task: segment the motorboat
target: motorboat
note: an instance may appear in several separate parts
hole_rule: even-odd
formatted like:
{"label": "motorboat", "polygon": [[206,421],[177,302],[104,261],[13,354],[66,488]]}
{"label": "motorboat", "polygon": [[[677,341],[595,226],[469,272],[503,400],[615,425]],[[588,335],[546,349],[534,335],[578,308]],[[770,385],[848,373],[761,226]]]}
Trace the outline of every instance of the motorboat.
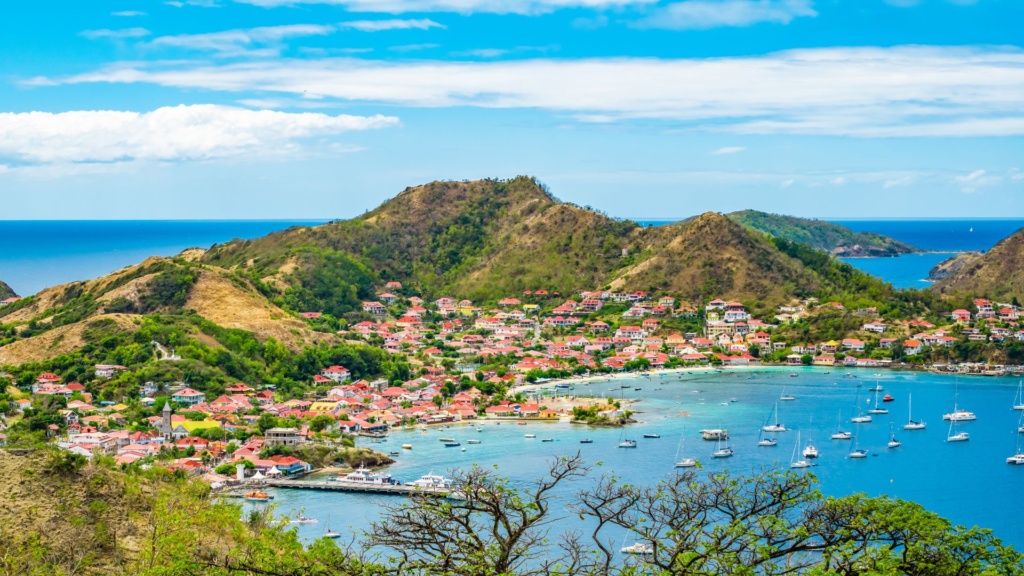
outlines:
{"label": "motorboat", "polygon": [[621,553],[629,555],[648,555],[653,554],[653,545],[649,543],[636,543],[629,546],[625,546],[620,549]]}
{"label": "motorboat", "polygon": [[471,439],[467,440],[468,445],[469,444],[480,444],[481,442],[480,440],[476,439]]}
{"label": "motorboat", "polygon": [[536,438],[536,434],[525,434],[524,437],[525,438],[529,439]]}
{"label": "motorboat", "polygon": [[725,439],[726,441],[729,437],[728,430],[724,429],[706,429],[700,431],[703,439],[709,441],[713,441]]}
{"label": "motorboat", "polygon": [[267,501],[274,498],[265,492],[257,490],[253,490],[244,494],[244,498],[247,500],[256,501]]}
{"label": "motorboat", "polygon": [[660,438],[660,434],[646,433],[644,435],[643,433],[643,438],[655,439]]}
{"label": "motorboat", "polygon": [[414,481],[408,482],[404,485],[408,486],[421,488],[427,490],[432,490],[449,489],[453,487],[454,481],[441,475],[435,475],[431,472]]}
{"label": "motorboat", "polygon": [[456,447],[461,446],[461,443],[453,440],[453,441],[446,442],[444,443],[445,447]]}
{"label": "motorboat", "polygon": [[552,442],[555,440],[552,438],[545,438],[540,441],[544,442]]}
{"label": "motorboat", "polygon": [[582,439],[581,441],[580,439],[580,444],[592,444],[594,440],[590,439]]}
{"label": "motorboat", "polygon": [[373,472],[365,467],[360,467],[343,477],[337,479],[336,482],[381,485],[386,485],[401,484],[393,478],[390,474]]}
{"label": "motorboat", "polygon": [[400,447],[403,449],[407,450],[411,450],[413,447],[413,445],[411,444],[404,444]]}
{"label": "motorboat", "polygon": [[454,442],[455,440],[454,438],[446,437],[441,437],[443,438],[439,438],[438,441],[443,443],[448,442]]}

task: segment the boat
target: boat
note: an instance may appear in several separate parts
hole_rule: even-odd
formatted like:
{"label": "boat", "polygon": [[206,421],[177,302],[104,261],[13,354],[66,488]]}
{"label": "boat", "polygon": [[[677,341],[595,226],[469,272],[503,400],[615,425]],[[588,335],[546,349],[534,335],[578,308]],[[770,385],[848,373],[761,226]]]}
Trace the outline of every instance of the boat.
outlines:
{"label": "boat", "polygon": [[391,451],[390,453],[389,451],[389,456],[399,456],[401,453],[398,451]]}
{"label": "boat", "polygon": [[700,431],[703,439],[707,441],[714,441],[723,439],[727,440],[729,436],[728,435],[728,430],[724,429],[706,429]]}
{"label": "boat", "polygon": [[685,428],[680,437],[680,441],[677,447],[677,452],[674,467],[679,468],[687,468],[696,466],[698,463],[694,458],[682,457],[680,456],[684,448],[685,440]]}
{"label": "boat", "polygon": [[244,494],[244,498],[247,500],[256,501],[267,501],[274,498],[265,492],[257,490],[253,490]]}
{"label": "boat", "polygon": [[318,523],[318,520],[314,518],[311,518],[299,515],[291,523],[300,524],[313,524]]}
{"label": "boat", "polygon": [[448,442],[454,442],[455,440],[454,438],[448,437],[443,437],[438,439],[438,441],[443,443]]}
{"label": "boat", "polygon": [[401,447],[401,448],[406,450],[410,450],[413,448],[412,444],[403,444]]}
{"label": "boat", "polygon": [[873,408],[867,410],[868,414],[888,414],[888,409],[879,407],[879,402],[878,393],[881,387],[876,387],[874,404]]}
{"label": "boat", "polygon": [[895,436],[894,432],[892,430],[892,426],[890,423],[890,439],[887,444],[888,449],[892,449],[900,447],[902,444]]}
{"label": "boat", "polygon": [[1024,381],[1020,381],[1017,393],[1013,402],[1012,409],[1024,411]]}
{"label": "boat", "polygon": [[634,440],[627,440],[619,441],[618,448],[636,448],[638,443]]}
{"label": "boat", "polygon": [[583,439],[579,441],[582,444],[592,444],[594,440],[590,439]]}
{"label": "boat", "polygon": [[629,555],[648,555],[653,554],[653,545],[649,543],[636,543],[629,546],[625,546],[620,549],[621,553]]}
{"label": "boat", "polygon": [[953,412],[944,415],[943,420],[954,422],[969,421],[976,420],[976,416],[974,413],[959,408],[958,403],[958,385],[955,390],[954,403],[954,408]]}
{"label": "boat", "polygon": [[872,422],[872,417],[863,413],[859,407],[859,392],[855,400],[855,411],[858,411],[859,413],[851,418],[851,422],[856,423],[868,423]]}
{"label": "boat", "polygon": [[733,449],[727,445],[722,447],[722,440],[727,439],[727,435],[724,437],[720,436],[717,441],[716,448],[712,453],[712,458],[728,458],[734,455]]}
{"label": "boat", "polygon": [[469,439],[468,441],[467,439],[467,444],[480,444],[481,442],[480,440],[476,439]]}
{"label": "boat", "polygon": [[855,459],[860,458],[866,458],[868,455],[868,451],[857,447],[857,441],[855,440],[851,451],[848,456]]}
{"label": "boat", "polygon": [[526,422],[518,422],[517,424],[521,426],[525,426],[526,424]]}
{"label": "boat", "polygon": [[461,446],[461,443],[453,440],[454,441],[446,442],[444,443],[445,447],[456,447]]}
{"label": "boat", "polygon": [[525,438],[529,439],[536,438],[536,435],[534,434],[525,434],[524,437]]}
{"label": "boat", "polygon": [[954,433],[955,428],[956,424],[959,420],[950,420],[950,426],[949,431],[947,437],[947,442],[960,442],[969,441],[969,434],[966,432],[962,432]]}
{"label": "boat", "polygon": [[329,523],[330,520],[328,516],[328,520],[325,526],[325,531],[323,537],[331,539],[336,539],[340,537],[341,533],[334,531],[330,528]]}
{"label": "boat", "polygon": [[882,402],[892,402],[895,400],[894,399],[891,395],[887,394],[882,398]]}
{"label": "boat", "polygon": [[831,435],[831,439],[836,440],[850,440],[853,436],[852,432],[844,431],[843,432],[841,424],[842,418],[842,411],[840,411],[837,420],[837,431]]}
{"label": "boat", "polygon": [[868,389],[868,391],[873,392],[880,392],[884,389],[881,385],[876,382],[876,386],[873,387]]}
{"label": "boat", "polygon": [[434,475],[432,471],[427,474],[414,481],[408,482],[404,485],[421,488],[427,490],[449,489],[453,487],[454,482],[453,480],[440,475]]}
{"label": "boat", "polygon": [[913,420],[912,415],[912,395],[908,395],[908,422],[904,424],[902,428],[909,431],[916,430],[923,430],[926,426],[926,422],[920,422]]}
{"label": "boat", "polygon": [[810,442],[804,449],[802,454],[805,459],[814,459],[819,457],[819,451]]}
{"label": "boat", "polygon": [[363,484],[386,485],[400,484],[400,482],[394,479],[390,474],[373,472],[367,468],[361,467],[343,477],[337,479],[336,482]]}
{"label": "boat", "polygon": [[1013,456],[1007,458],[1006,460],[1007,464],[1024,465],[1024,452],[1019,452]]}
{"label": "boat", "polygon": [[762,427],[762,430],[766,432],[784,432],[788,429],[778,421],[778,403],[776,402],[773,410],[774,420],[774,424],[767,424]]}
{"label": "boat", "polygon": [[796,397],[785,393],[785,388],[783,388],[783,391],[779,399],[781,401],[792,401],[796,400]]}
{"label": "boat", "polygon": [[799,449],[800,443],[800,433],[798,432],[792,455],[791,460],[790,468],[806,468],[811,466],[810,462],[805,459],[797,460],[797,453]]}
{"label": "boat", "polygon": [[797,377],[799,376],[795,373],[790,373],[789,376],[793,378]]}
{"label": "boat", "polygon": [[762,426],[759,432],[757,446],[762,447],[772,447],[777,445],[777,440],[773,438],[768,438],[764,437],[765,426]]}
{"label": "boat", "polygon": [[649,433],[645,433],[644,435],[643,433],[643,438],[645,438],[656,439],[661,437],[660,434]]}
{"label": "boat", "polygon": [[555,440],[552,438],[545,438],[540,441],[544,442],[552,442]]}

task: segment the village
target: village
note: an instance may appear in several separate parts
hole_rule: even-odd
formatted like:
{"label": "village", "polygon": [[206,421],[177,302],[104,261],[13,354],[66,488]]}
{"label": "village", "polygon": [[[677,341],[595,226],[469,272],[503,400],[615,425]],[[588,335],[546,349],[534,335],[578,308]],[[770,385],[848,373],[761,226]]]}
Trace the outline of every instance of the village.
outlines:
{"label": "village", "polygon": [[[358,378],[344,365],[324,366],[310,381],[310,391],[301,397],[284,398],[273,389],[235,382],[215,397],[180,383],[146,383],[131,398],[98,401],[82,383],[68,382],[59,374],[44,373],[10,406],[13,416],[0,421],[0,433],[23,417],[54,414],[45,435],[58,446],[89,459],[102,455],[120,466],[163,466],[220,486],[243,480],[302,476],[317,467],[301,457],[306,447],[354,448],[355,438],[378,439],[394,428],[512,420],[593,422],[580,419],[583,412],[611,423],[626,421],[629,407],[611,399],[568,395],[566,382],[647,371],[715,369],[764,365],[858,368],[905,367],[927,351],[948,348],[963,342],[1007,342],[1024,340],[1024,330],[1017,326],[1019,307],[976,299],[973,311],[956,309],[943,327],[921,319],[886,323],[871,308],[846,312],[838,302],[819,303],[814,297],[777,309],[771,319],[754,318],[742,303],[713,299],[700,307],[642,293],[582,292],[569,298],[539,290],[501,299],[494,308],[484,309],[469,301],[441,298],[429,303],[416,296],[400,296],[401,283],[390,282],[377,300],[362,303],[369,317],[339,333],[407,358],[419,373],[401,384]],[[824,311],[849,313],[863,320],[858,336],[820,342],[787,342],[774,337],[790,325]],[[995,375],[1014,370],[1003,365],[933,363],[929,369]],[[128,369],[117,365],[96,365],[95,376],[100,383]],[[324,315],[309,311],[299,316],[317,322]]]}

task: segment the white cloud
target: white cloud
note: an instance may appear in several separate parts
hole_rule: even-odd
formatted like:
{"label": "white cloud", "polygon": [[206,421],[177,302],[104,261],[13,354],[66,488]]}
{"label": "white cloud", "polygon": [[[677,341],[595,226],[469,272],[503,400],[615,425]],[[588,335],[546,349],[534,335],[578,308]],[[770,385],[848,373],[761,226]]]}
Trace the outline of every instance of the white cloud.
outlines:
{"label": "white cloud", "polygon": [[780,183],[780,189],[785,189],[790,187],[795,183],[795,179],[789,178],[784,180]]}
{"label": "white cloud", "polygon": [[299,24],[220,31],[211,33],[172,35],[155,38],[147,46],[155,48],[178,48],[199,51],[208,51],[222,57],[243,56],[273,56],[278,54],[282,48],[282,42],[290,38],[329,35],[336,31],[335,27],[327,25]]}
{"label": "white cloud", "polygon": [[339,5],[352,12],[403,13],[416,12],[448,12],[465,14],[480,13],[513,14],[533,15],[549,13],[556,10],[578,8],[605,9],[635,5],[654,4],[659,0],[234,0],[238,2],[264,7],[293,6],[309,4]]}
{"label": "white cloud", "polygon": [[80,33],[81,36],[91,40],[106,39],[118,39],[141,38],[149,35],[150,31],[144,28],[138,27],[133,28],[119,29],[108,29],[86,30]]}
{"label": "white cloud", "polygon": [[373,32],[395,30],[407,30],[411,29],[420,30],[427,30],[433,28],[439,28],[444,29],[447,27],[430,19],[393,19],[389,20],[364,20],[344,22],[339,24],[339,28],[352,29],[365,32]]}
{"label": "white cloud", "polygon": [[509,55],[536,52],[544,53],[553,50],[557,50],[556,46],[518,46],[511,48],[486,48],[466,50],[452,53],[451,55],[457,57],[463,57],[487,59],[498,58]]}
{"label": "white cloud", "polygon": [[685,0],[669,4],[656,10],[651,14],[635,23],[635,27],[679,30],[688,29],[707,29],[719,27],[745,27],[760,23],[787,24],[797,17],[813,17],[817,15],[810,0]]}
{"label": "white cloud", "polygon": [[710,153],[713,155],[725,155],[738,153],[746,150],[746,147],[740,146],[729,146],[720,148]]}
{"label": "white cloud", "polygon": [[848,182],[847,178],[843,176],[840,176],[835,178],[831,179],[829,183],[836,186],[840,186],[844,185]]}
{"label": "white cloud", "polygon": [[160,161],[203,160],[228,157],[284,154],[298,150],[304,140],[317,137],[328,137],[349,131],[390,127],[398,124],[398,118],[377,115],[368,117],[344,115],[334,116],[316,113],[289,113],[214,105],[180,105],[142,113],[125,111],[95,111],[0,113],[0,161],[9,164],[37,165],[41,164],[104,163],[139,160]]}
{"label": "white cloud", "polygon": [[124,11],[117,11],[111,13],[112,16],[123,17],[139,17],[146,16],[146,13],[144,12],[132,10],[128,10]]}
{"label": "white cloud", "polygon": [[912,175],[902,176],[888,179],[883,182],[883,188],[886,189],[913,184],[918,179]]}
{"label": "white cloud", "polygon": [[988,175],[988,171],[984,169],[978,169],[966,175],[957,176],[953,178],[953,182],[960,187],[962,193],[973,194],[978,192],[983,187],[1000,183],[1002,179],[997,176],[992,176]]}
{"label": "white cloud", "polygon": [[391,62],[346,58],[234,63],[224,65],[123,63],[105,69],[61,79],[36,78],[25,84],[84,83],[146,83],[183,88],[245,93],[301,94],[307,90],[329,99],[422,107],[538,108],[592,122],[643,120],[675,121],[686,127],[742,133],[826,134],[865,137],[1024,135],[1024,50],[937,47],[896,47],[892,48],[834,48],[787,51],[764,56],[703,59],[537,59],[493,62]]}
{"label": "white cloud", "polygon": [[391,51],[404,53],[407,52],[413,52],[433,49],[439,47],[439,44],[433,43],[422,43],[418,44],[413,44],[393,46],[387,49]]}

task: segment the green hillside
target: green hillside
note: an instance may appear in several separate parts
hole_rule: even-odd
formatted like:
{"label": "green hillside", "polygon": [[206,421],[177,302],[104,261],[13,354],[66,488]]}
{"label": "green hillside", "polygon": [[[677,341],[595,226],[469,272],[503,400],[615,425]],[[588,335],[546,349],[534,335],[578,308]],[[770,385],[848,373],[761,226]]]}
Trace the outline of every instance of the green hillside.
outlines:
{"label": "green hillside", "polygon": [[18,296],[11,287],[2,281],[0,281],[0,300]]}
{"label": "green hillside", "polygon": [[773,214],[752,210],[729,213],[728,218],[745,226],[789,241],[800,242],[839,257],[884,257],[917,252],[915,247],[883,235],[870,232],[856,232],[843,226],[825,221]]}
{"label": "green hillside", "polygon": [[371,212],[354,219],[310,228],[295,228],[250,241],[236,241],[210,249],[201,261],[236,271],[253,281],[266,296],[290,310],[324,311],[339,317],[359,311],[360,301],[372,299],[389,279],[413,286],[426,298],[448,295],[489,302],[527,290],[543,289],[563,293],[600,288],[669,292],[688,299],[715,297],[777,303],[826,288],[837,292],[844,289],[798,258],[779,250],[774,239],[753,232],[719,214],[710,213],[676,224],[646,229],[633,222],[615,220],[594,211],[556,200],[533,178],[521,177],[506,181],[436,182],[408,189]]}

